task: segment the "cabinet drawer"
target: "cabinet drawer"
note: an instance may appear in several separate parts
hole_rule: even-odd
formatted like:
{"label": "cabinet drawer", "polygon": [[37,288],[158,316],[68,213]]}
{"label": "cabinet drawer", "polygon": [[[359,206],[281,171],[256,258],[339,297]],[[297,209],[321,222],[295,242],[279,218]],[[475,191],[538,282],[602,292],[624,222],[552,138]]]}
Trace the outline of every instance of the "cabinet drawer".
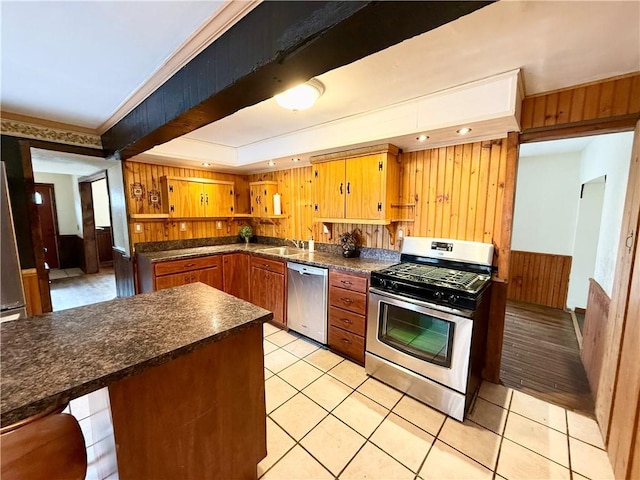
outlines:
{"label": "cabinet drawer", "polygon": [[364,355],[365,351],[364,344],[364,338],[358,335],[354,334],[330,325],[329,329],[328,342],[331,349],[336,351],[347,357],[348,357],[361,364],[364,364]]}
{"label": "cabinet drawer", "polygon": [[362,315],[366,315],[366,308],[367,296],[366,294],[329,286],[329,305],[338,307]]}
{"label": "cabinet drawer", "polygon": [[285,275],[286,271],[285,263],[280,261],[275,260],[271,260],[263,257],[258,256],[254,256],[251,260],[252,267],[264,269],[273,272],[279,273]]}
{"label": "cabinet drawer", "polygon": [[365,336],[365,316],[351,312],[332,306],[331,305],[329,312],[329,324],[336,327],[343,329],[361,336]]}
{"label": "cabinet drawer", "polygon": [[362,293],[367,293],[368,278],[344,273],[333,270],[330,270],[329,275],[329,285]]}
{"label": "cabinet drawer", "polygon": [[200,257],[166,262],[156,263],[154,269],[155,276],[159,276],[213,267],[221,267],[222,263],[221,255],[215,255],[213,256]]}

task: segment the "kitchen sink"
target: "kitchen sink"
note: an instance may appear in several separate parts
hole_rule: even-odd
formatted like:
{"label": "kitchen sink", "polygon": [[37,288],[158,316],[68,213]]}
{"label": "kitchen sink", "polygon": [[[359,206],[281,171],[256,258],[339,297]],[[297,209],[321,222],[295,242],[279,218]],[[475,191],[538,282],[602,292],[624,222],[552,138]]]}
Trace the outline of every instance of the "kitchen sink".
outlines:
{"label": "kitchen sink", "polygon": [[260,249],[256,251],[259,253],[263,253],[280,255],[286,257],[293,256],[305,253],[305,251],[301,249],[285,246],[281,247],[275,247]]}

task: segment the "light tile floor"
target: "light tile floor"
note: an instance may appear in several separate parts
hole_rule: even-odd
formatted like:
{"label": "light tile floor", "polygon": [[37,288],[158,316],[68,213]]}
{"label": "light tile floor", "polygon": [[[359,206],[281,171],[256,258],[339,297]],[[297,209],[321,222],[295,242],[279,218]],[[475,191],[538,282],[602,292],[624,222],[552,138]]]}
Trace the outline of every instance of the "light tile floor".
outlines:
{"label": "light tile floor", "polygon": [[268,480],[285,479],[489,479],[554,479],[587,478],[593,480],[614,478],[597,426],[593,420],[499,385],[484,382],[472,412],[463,424],[365,375],[363,368],[295,334],[284,332],[267,323],[264,329],[268,456],[258,465],[258,477]]}

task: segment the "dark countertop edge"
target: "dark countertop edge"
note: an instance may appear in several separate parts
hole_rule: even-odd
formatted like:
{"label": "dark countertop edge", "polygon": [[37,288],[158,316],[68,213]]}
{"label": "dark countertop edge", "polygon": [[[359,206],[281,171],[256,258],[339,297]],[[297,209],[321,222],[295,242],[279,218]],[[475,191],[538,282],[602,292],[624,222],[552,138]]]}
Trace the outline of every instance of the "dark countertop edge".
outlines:
{"label": "dark countertop edge", "polygon": [[199,349],[209,344],[222,340],[238,333],[256,324],[262,324],[273,319],[273,313],[269,313],[242,324],[152,358],[146,360],[142,362],[111,373],[107,375],[70,388],[57,394],[37,400],[9,411],[0,411],[0,426],[4,427],[59,405],[65,405],[71,400],[108,386],[116,382],[135,375],[149,368],[158,366]]}
{"label": "dark countertop edge", "polygon": [[[298,263],[325,268],[332,268],[348,272],[363,274],[370,274],[373,269],[363,268],[356,266],[347,266],[337,263],[330,263],[326,262],[300,258],[296,256],[285,256],[273,253],[268,253],[257,251],[263,248],[273,248],[269,245],[259,247],[255,244],[251,244],[250,250],[243,244],[227,244],[227,245],[204,247],[193,247],[203,249],[212,249],[208,252],[196,252],[180,253],[181,249],[159,252],[155,252],[137,253],[137,255],[146,257],[152,264],[177,260],[193,258],[204,256],[231,253],[245,253],[258,256],[275,259],[286,262]],[[370,259],[363,259],[359,258],[351,259],[355,261],[361,260],[373,263],[380,263],[379,268],[383,268],[398,262],[386,260]],[[154,258],[154,254],[165,254],[169,252],[176,252],[161,258]],[[312,253],[319,253],[325,255],[334,255],[326,252],[312,252],[304,251],[301,255]],[[193,250],[191,248],[183,250]]]}

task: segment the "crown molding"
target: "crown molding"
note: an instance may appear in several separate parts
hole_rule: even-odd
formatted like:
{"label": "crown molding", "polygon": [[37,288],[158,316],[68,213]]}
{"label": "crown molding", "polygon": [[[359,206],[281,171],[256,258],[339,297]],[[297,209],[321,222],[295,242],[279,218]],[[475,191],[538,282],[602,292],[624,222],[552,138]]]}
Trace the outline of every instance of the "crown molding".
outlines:
{"label": "crown molding", "polygon": [[103,134],[117,123],[170,78],[179,70],[225,32],[239,20],[260,4],[262,0],[226,0],[223,6],[213,13],[205,23],[186,39],[180,47],[142,83],[140,87],[131,94],[116,110],[108,119],[97,128],[98,134]]}
{"label": "crown molding", "polygon": [[3,120],[9,120],[26,123],[43,127],[69,131],[77,133],[93,135],[98,135],[97,130],[77,125],[49,120],[42,118],[35,117],[12,112],[1,109],[1,113],[0,115]]}
{"label": "crown molding", "polygon": [[2,118],[0,125],[0,133],[18,137],[35,139],[71,145],[102,149],[102,145],[100,136],[93,134],[80,132],[61,128],[57,128],[40,125],[34,123]]}

